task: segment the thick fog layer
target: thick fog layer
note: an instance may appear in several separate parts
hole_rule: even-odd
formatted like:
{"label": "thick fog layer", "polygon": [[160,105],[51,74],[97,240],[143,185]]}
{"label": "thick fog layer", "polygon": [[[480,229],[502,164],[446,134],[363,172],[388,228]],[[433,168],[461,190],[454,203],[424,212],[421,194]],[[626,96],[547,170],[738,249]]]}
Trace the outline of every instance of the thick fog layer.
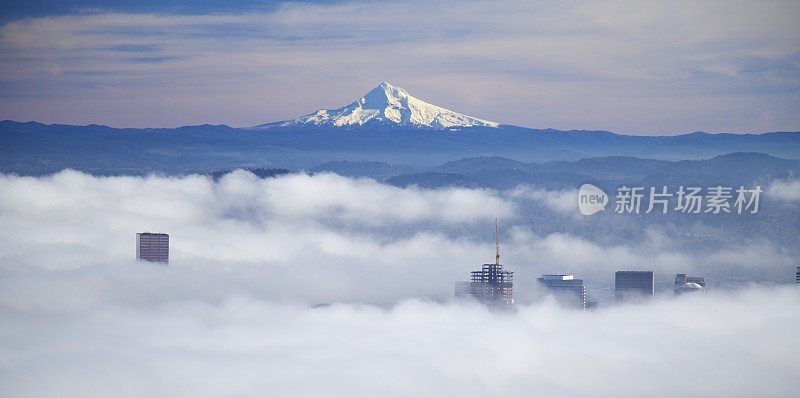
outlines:
{"label": "thick fog layer", "polygon": [[[406,301],[389,310],[343,303],[317,309],[234,295],[218,302],[186,299],[141,306],[95,299],[89,308],[78,310],[62,309],[54,302],[50,309],[16,309],[4,304],[0,309],[0,344],[0,393],[4,396],[73,396],[90,397],[193,396],[197,397],[285,395],[294,396],[419,396],[426,397],[535,396],[792,396],[800,386],[797,336],[800,331],[800,291],[792,286],[770,290],[754,290],[731,294],[717,293],[660,301],[646,305],[620,306],[587,312],[561,310],[548,303],[522,308],[514,315],[493,314],[478,306]],[[143,287],[137,294],[145,296],[155,293],[153,287]],[[56,302],[64,297],[56,293],[43,301]]]}
{"label": "thick fog layer", "polygon": [[[5,175],[0,178],[0,291],[6,302],[35,307],[40,295],[63,294],[58,306],[80,306],[82,300],[107,299],[111,296],[133,301],[184,298],[218,300],[238,291],[267,299],[291,299],[312,304],[347,301],[386,305],[405,298],[450,299],[454,281],[464,280],[475,267],[494,260],[494,217],[501,219],[501,253],[503,263],[517,273],[516,299],[531,302],[536,279],[541,273],[572,273],[608,284],[617,269],[652,269],[665,278],[677,272],[712,272],[741,276],[772,270],[790,280],[795,259],[787,248],[762,239],[692,252],[677,250],[673,235],[655,228],[644,230],[638,242],[603,244],[570,233],[537,233],[539,222],[531,222],[521,209],[532,200],[557,209],[566,222],[581,222],[567,210],[575,205],[568,192],[550,192],[526,188],[500,193],[486,190],[397,188],[365,179],[352,179],[330,174],[295,174],[262,180],[247,172],[230,173],[217,181],[205,176],[169,177],[96,177],[69,170],[47,177],[36,178]],[[167,268],[135,261],[135,232],[169,232],[170,236],[170,263]],[[724,232],[708,229],[705,233],[725,236]],[[113,289],[108,288],[108,278],[117,282]]]}
{"label": "thick fog layer", "polygon": [[[216,181],[207,177],[98,177],[67,171],[43,178],[0,176],[0,396],[202,396],[325,395],[433,396],[628,395],[787,395],[798,388],[800,346],[794,342],[800,330],[800,290],[789,287],[750,287],[737,291],[719,289],[694,297],[660,294],[652,304],[619,307],[605,301],[596,312],[565,311],[549,301],[536,302],[535,279],[542,273],[566,272],[608,281],[617,268],[648,268],[663,276],[718,267],[746,274],[770,268],[787,273],[786,284],[791,281],[795,258],[781,246],[764,240],[710,250],[704,255],[675,251],[670,236],[654,228],[638,244],[601,244],[567,233],[540,234],[526,220],[524,201],[537,201],[575,220],[561,200],[570,194],[523,187],[511,192],[465,189],[430,190],[392,187],[366,179],[350,179],[331,174],[296,174],[261,180],[247,172],[235,172]],[[494,217],[501,218],[501,261],[516,273],[517,314],[493,314],[476,305],[452,303],[453,285],[482,263],[494,261]],[[170,233],[170,263],[166,266],[135,261],[135,232]]]}

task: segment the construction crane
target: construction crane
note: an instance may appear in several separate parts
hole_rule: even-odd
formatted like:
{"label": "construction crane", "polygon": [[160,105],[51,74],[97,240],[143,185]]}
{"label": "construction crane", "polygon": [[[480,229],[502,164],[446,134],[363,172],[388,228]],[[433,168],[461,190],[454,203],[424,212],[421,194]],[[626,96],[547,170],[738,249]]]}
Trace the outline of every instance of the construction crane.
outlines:
{"label": "construction crane", "polygon": [[499,245],[499,235],[498,220],[496,217],[495,221],[496,227],[496,265],[499,265],[500,256]]}

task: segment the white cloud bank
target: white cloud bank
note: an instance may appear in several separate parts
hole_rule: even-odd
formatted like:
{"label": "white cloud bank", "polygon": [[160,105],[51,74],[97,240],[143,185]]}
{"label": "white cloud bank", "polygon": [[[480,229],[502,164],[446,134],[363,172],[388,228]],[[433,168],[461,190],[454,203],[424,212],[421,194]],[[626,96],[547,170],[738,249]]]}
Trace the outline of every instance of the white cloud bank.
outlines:
{"label": "white cloud bank", "polygon": [[233,296],[216,303],[184,300],[149,306],[121,306],[113,302],[96,303],[96,308],[84,311],[23,311],[0,306],[0,395],[33,397],[60,396],[102,397],[179,396],[204,397],[231,396],[375,396],[390,397],[573,396],[614,397],[643,396],[792,396],[797,391],[800,348],[795,339],[800,331],[800,289],[785,288],[773,290],[755,290],[732,294],[710,294],[636,306],[619,306],[591,313],[563,311],[546,304],[521,308],[516,315],[496,315],[476,306],[445,305],[407,300],[387,311],[376,307],[339,304],[316,309]]}
{"label": "white cloud bank", "polygon": [[45,219],[56,217],[78,218],[78,212],[85,217],[99,218],[110,215],[104,211],[114,211],[117,217],[129,217],[152,223],[183,223],[216,218],[245,218],[250,221],[263,221],[269,217],[294,219],[299,218],[324,218],[363,223],[376,222],[414,222],[429,221],[451,223],[470,222],[508,216],[513,213],[513,205],[486,190],[453,189],[423,190],[412,188],[403,189],[378,183],[370,179],[351,179],[327,172],[312,176],[300,173],[274,178],[260,179],[251,173],[239,170],[224,176],[216,184],[211,178],[197,175],[185,177],[95,177],[75,171],[66,170],[45,178],[5,176],[0,181],[7,193],[0,197],[0,206],[12,212],[21,212]]}
{"label": "white cloud bank", "polygon": [[[323,396],[614,396],[787,396],[798,389],[800,346],[794,343],[800,330],[800,291],[791,288],[761,289],[659,300],[644,306],[605,306],[593,313],[562,311],[547,302],[529,306],[535,277],[544,272],[600,272],[609,274],[621,264],[648,264],[663,273],[709,263],[720,266],[765,267],[765,259],[789,268],[795,260],[767,243],[696,258],[687,253],[673,253],[662,237],[653,232],[641,247],[601,246],[567,234],[538,235],[519,225],[504,232],[503,259],[516,273],[515,293],[521,305],[518,314],[497,315],[476,306],[436,303],[452,296],[453,281],[464,279],[476,265],[493,259],[493,241],[460,236],[491,228],[496,214],[513,221],[517,206],[509,199],[487,191],[459,189],[437,190],[403,189],[332,175],[290,175],[262,180],[240,170],[215,182],[207,177],[95,177],[70,170],[43,178],[0,175],[0,396]],[[166,267],[133,261],[135,231],[160,230],[171,233],[171,263]],[[312,304],[334,302],[316,309]]]}
{"label": "white cloud bank", "polygon": [[[516,295],[521,302],[533,300],[535,280],[541,273],[571,273],[608,280],[616,269],[646,268],[664,274],[682,272],[747,274],[754,271],[790,269],[795,262],[790,252],[769,242],[756,241],[697,254],[676,249],[670,239],[653,230],[637,245],[603,245],[569,234],[555,233],[544,235],[533,232],[515,200],[542,200],[546,206],[566,193],[538,191],[535,198],[513,192],[508,195],[482,190],[397,188],[366,179],[352,179],[330,174],[294,174],[262,180],[247,172],[236,171],[215,182],[207,177],[95,177],[72,170],[45,177],[0,176],[0,273],[0,296],[16,308],[45,307],[50,303],[77,309],[96,300],[144,300],[139,291],[145,285],[155,300],[188,299],[218,300],[235,291],[266,299],[290,299],[311,303],[344,301],[390,304],[404,298],[423,297],[442,301],[452,296],[453,281],[465,279],[474,267],[494,259],[493,218],[501,218],[502,260],[517,273]],[[170,266],[162,269],[134,262],[134,233],[146,231],[170,233]],[[59,301],[42,300],[54,294],[65,297]],[[106,287],[109,279],[116,288]]]}

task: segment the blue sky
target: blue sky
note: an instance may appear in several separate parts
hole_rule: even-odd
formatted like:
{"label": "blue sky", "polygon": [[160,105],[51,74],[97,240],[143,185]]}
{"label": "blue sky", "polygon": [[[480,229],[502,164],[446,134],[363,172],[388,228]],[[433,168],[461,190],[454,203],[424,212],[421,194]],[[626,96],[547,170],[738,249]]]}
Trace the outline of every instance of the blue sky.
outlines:
{"label": "blue sky", "polygon": [[466,1],[281,3],[272,1],[78,2],[42,1],[3,5],[0,32],[0,119],[81,124],[98,123],[121,127],[163,127],[207,123],[247,126],[296,117],[321,108],[334,108],[350,103],[383,80],[405,88],[411,95],[443,107],[485,119],[534,128],[599,129],[629,134],[668,135],[695,131],[724,132],[800,131],[800,3],[793,1],[734,2],[728,1],[686,2],[603,0],[599,1],[480,2]]}
{"label": "blue sky", "polygon": [[[82,0],[78,1],[50,0],[31,0],[27,1],[5,2],[2,6],[4,11],[2,17],[5,21],[26,17],[37,17],[82,12],[89,10],[140,13],[150,13],[154,12],[188,14],[234,12],[262,10],[260,11],[271,11],[286,1],[276,0],[229,0],[225,1],[213,0],[118,0],[114,1],[102,0]],[[327,0],[304,2],[321,4],[334,2]]]}

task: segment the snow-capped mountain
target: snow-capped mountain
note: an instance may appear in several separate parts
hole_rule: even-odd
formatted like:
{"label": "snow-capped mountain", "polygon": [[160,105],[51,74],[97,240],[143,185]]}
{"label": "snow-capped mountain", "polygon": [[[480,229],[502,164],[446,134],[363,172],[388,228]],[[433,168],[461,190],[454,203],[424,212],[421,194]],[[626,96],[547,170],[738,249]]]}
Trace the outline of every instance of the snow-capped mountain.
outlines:
{"label": "snow-capped mountain", "polygon": [[305,126],[341,126],[345,127],[371,125],[405,126],[422,128],[443,129],[455,127],[499,127],[498,123],[469,116],[445,109],[428,103],[411,96],[402,88],[383,82],[360,99],[344,107],[332,110],[322,109],[296,119],[256,126],[257,129],[276,127]]}

